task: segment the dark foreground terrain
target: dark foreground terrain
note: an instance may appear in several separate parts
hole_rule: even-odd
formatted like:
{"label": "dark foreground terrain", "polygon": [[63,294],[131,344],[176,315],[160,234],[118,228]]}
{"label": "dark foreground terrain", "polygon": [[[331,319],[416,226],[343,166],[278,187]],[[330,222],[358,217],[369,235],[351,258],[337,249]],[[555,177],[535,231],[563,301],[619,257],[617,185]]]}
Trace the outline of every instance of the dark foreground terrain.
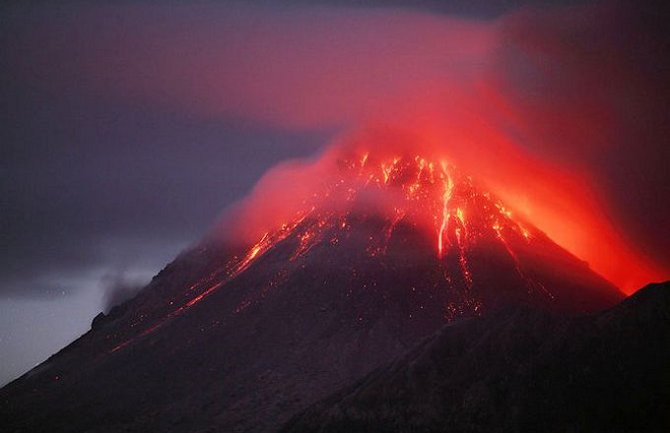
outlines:
{"label": "dark foreground terrain", "polygon": [[[164,338],[148,338],[148,342],[104,355],[83,356],[85,337],[0,391],[0,416],[3,432],[63,431],[80,432],[154,431],[171,432],[280,431],[284,433],[315,432],[670,432],[670,282],[648,286],[613,308],[601,312],[578,316],[529,306],[509,307],[482,317],[464,318],[447,325],[395,359],[384,351],[390,362],[375,361],[381,366],[365,376],[353,373],[340,375],[340,392],[333,371],[342,372],[343,365],[355,365],[353,358],[337,360],[338,349],[351,354],[351,343],[314,348],[313,352],[298,351],[298,346],[280,352],[292,355],[283,362],[275,359],[277,347],[248,359],[249,365],[226,365],[226,353],[232,360],[238,355],[209,346],[203,351],[204,337],[172,332],[180,342],[190,341],[190,352]],[[359,352],[370,366],[370,353],[384,346],[374,342],[375,330],[371,329],[363,342],[359,330],[351,329]],[[300,372],[300,365],[310,365],[309,357],[336,360],[331,370],[322,361],[307,374]],[[271,413],[250,414],[241,407],[271,408]],[[165,359],[155,360],[154,353],[164,353]],[[116,360],[109,365],[106,356]],[[291,383],[289,376],[300,379]]]}
{"label": "dark foreground terrain", "polygon": [[316,432],[670,432],[670,282],[648,286],[612,309],[593,315],[569,318],[532,309],[512,309],[482,318],[461,321],[447,326],[403,357],[375,371],[354,385],[345,388],[293,418],[283,429],[284,433]]}
{"label": "dark foreground terrain", "polygon": [[[123,432],[276,432],[295,415],[405,353],[449,323],[462,321],[472,343],[480,340],[479,329],[497,332],[497,322],[469,322],[467,318],[488,316],[512,308],[532,308],[557,314],[588,314],[614,306],[624,298],[620,291],[532,226],[520,226],[497,208],[490,197],[474,193],[465,182],[461,205],[470,216],[467,226],[455,218],[446,234],[443,254],[436,254],[435,235],[410,223],[353,212],[343,215],[317,211],[262,237],[255,245],[237,247],[218,242],[205,243],[180,255],[134,298],[95,319],[89,332],[20,378],[0,390],[0,432],[90,433]],[[516,353],[503,350],[493,352],[502,359],[482,359],[495,365]],[[518,323],[519,331],[509,330],[509,336],[524,335],[526,323]]]}

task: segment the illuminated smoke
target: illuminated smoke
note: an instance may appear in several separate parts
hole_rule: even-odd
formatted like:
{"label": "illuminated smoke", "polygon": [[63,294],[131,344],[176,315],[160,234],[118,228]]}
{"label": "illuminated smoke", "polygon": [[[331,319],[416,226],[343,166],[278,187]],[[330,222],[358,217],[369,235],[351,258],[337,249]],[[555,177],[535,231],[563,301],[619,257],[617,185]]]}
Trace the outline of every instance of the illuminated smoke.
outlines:
{"label": "illuminated smoke", "polygon": [[[328,153],[348,142],[387,127],[412,140],[375,135],[358,148],[388,156],[402,150],[437,162],[441,156],[495,193],[510,208],[629,293],[647,282],[668,277],[668,265],[659,254],[641,255],[647,245],[638,234],[669,236],[666,228],[645,228],[629,191],[659,186],[646,184],[637,167],[660,173],[663,169],[667,105],[658,102],[664,86],[653,72],[657,66],[649,40],[640,40],[651,31],[624,8],[594,7],[520,11],[488,22],[402,11],[323,8],[261,9],[205,4],[168,14],[160,6],[123,5],[125,20],[111,21],[106,6],[90,6],[59,21],[61,27],[40,26],[7,57],[15,60],[21,75],[35,81],[36,88],[85,86],[93,96],[167,107],[207,118],[231,115],[297,131],[331,127],[350,132],[316,161],[291,161],[277,168],[262,179],[252,196],[231,213],[244,213],[245,225],[228,229],[243,232],[268,225],[264,219],[288,220],[321,185],[331,183]],[[35,42],[42,56],[55,55],[69,67],[44,75],[41,58],[22,56],[20,49]],[[443,207],[438,218],[445,227],[458,219]],[[43,51],[40,41],[58,33],[60,42]],[[80,42],[81,24],[95,29],[95,36]],[[437,158],[402,146],[417,146],[438,154]],[[604,171],[602,159],[620,156]]]}
{"label": "illuminated smoke", "polygon": [[[485,218],[484,227],[492,229],[516,262],[516,255],[509,247],[503,233],[509,230],[528,241],[533,237],[531,225],[538,227],[569,250],[587,253],[579,249],[579,231],[564,233],[582,224],[600,231],[594,234],[606,240],[608,235],[598,219],[585,211],[591,202],[579,202],[567,208],[571,213],[564,212],[557,217],[536,203],[525,203],[525,213],[517,211],[514,192],[523,191],[520,177],[508,179],[508,183],[498,184],[490,176],[488,184],[478,177],[472,178],[452,160],[453,155],[460,155],[458,151],[416,134],[389,128],[377,128],[359,132],[338,141],[315,160],[287,162],[273,169],[264,176],[247,199],[229,211],[218,229],[218,234],[248,246],[260,238],[259,246],[249,251],[253,260],[266,243],[268,233],[296,226],[309,214],[324,212],[344,220],[352,212],[375,214],[390,221],[388,238],[398,221],[408,222],[435,236],[435,251],[440,258],[448,248],[455,248],[460,256],[462,272],[466,280],[470,279],[465,250],[466,239],[481,236],[481,220],[476,225],[480,232],[470,233],[468,218],[473,211],[477,219]],[[626,252],[619,239],[610,237],[610,244],[621,249],[609,252],[599,251],[603,260],[613,260],[622,267],[621,257],[625,257],[625,278],[631,278],[630,272],[640,272],[633,277],[644,278],[649,269],[636,267],[641,266],[635,257]],[[466,206],[476,193],[463,190],[463,186],[477,183],[484,192],[489,185],[501,199],[496,199],[487,194],[486,200],[493,200],[494,206],[483,211],[481,205],[469,211]],[[525,191],[540,189],[565,210],[569,205],[565,193],[545,178],[539,177]],[[560,178],[558,170],[548,179],[560,180],[580,189],[572,192],[578,195],[589,188],[567,176]],[[307,250],[310,242],[317,242],[316,234],[306,232],[301,239],[302,251]],[[596,261],[595,270],[621,284],[608,269]],[[482,157],[481,164],[473,164],[470,168],[484,167],[493,171],[494,160]],[[521,173],[541,173],[542,166],[536,164],[533,169]],[[504,167],[497,173],[507,173]]]}
{"label": "illuminated smoke", "polygon": [[[292,278],[304,272],[318,279],[318,287],[335,296],[351,296],[353,289],[369,290],[387,278],[417,277],[422,286],[435,294],[434,301],[446,322],[462,317],[477,316],[496,309],[513,299],[554,309],[585,312],[610,306],[623,296],[616,288],[592,272],[580,261],[553,242],[525,218],[518,215],[479,182],[452,164],[443,147],[432,144],[418,136],[390,128],[378,128],[358,132],[335,143],[315,160],[283,164],[270,171],[247,198],[227,214],[214,234],[214,242],[205,242],[190,253],[210,258],[209,268],[177,290],[175,296],[163,300],[165,308],[151,314],[136,313],[130,332],[117,334],[109,352],[117,352],[152,334],[198,306],[208,305],[207,298],[236,292],[235,287],[244,288],[221,314],[240,315],[262,304],[265,299],[296,283]],[[321,277],[320,271],[334,271],[344,279]],[[415,283],[405,281],[398,289],[415,291]],[[377,270],[365,276],[368,269]]]}

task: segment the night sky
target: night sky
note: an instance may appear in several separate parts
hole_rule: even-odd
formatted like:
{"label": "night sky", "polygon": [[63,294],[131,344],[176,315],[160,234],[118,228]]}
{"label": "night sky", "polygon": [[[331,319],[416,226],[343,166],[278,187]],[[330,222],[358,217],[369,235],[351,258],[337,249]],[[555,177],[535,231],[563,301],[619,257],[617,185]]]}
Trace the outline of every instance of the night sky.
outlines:
{"label": "night sky", "polygon": [[[519,1],[334,1],[322,2],[286,2],[281,8],[268,1],[236,3],[129,2],[53,5],[37,2],[30,6],[10,3],[0,6],[0,239],[2,244],[0,275],[0,385],[18,376],[85,332],[94,316],[144,284],[183,249],[201,239],[227,207],[246,196],[265,171],[284,159],[314,155],[332,140],[382,108],[389,94],[401,99],[404,89],[416,95],[435,77],[431,73],[444,67],[466,76],[479,65],[492,35],[506,35],[496,49],[495,73],[522,90],[507,98],[517,109],[504,112],[526,124],[519,151],[589,178],[598,194],[599,217],[611,222],[620,237],[655,270],[648,275],[668,277],[670,236],[669,72],[668,37],[664,18],[654,9],[644,10],[622,3],[591,6],[575,2],[526,7]],[[448,58],[439,57],[441,27],[447,27],[451,47],[463,45],[463,52]],[[531,53],[529,67],[512,50],[519,47]],[[555,104],[524,104],[551,99]]]}

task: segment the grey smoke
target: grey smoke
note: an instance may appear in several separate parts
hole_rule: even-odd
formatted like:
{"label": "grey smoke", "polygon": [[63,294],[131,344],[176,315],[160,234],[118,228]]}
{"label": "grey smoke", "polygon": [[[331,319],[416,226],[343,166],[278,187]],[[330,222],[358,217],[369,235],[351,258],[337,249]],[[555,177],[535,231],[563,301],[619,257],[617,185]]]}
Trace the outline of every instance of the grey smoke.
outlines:
{"label": "grey smoke", "polygon": [[103,306],[104,304],[103,310],[106,315],[112,308],[134,297],[148,282],[135,278],[129,277],[122,273],[119,274],[112,274],[104,276],[102,282],[104,289]]}

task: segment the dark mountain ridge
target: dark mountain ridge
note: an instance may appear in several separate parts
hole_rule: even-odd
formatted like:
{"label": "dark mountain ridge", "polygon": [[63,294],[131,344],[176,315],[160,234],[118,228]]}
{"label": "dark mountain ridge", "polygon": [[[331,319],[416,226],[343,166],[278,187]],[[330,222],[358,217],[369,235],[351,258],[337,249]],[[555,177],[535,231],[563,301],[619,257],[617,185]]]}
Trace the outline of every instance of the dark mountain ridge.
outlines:
{"label": "dark mountain ridge", "polygon": [[357,383],[314,405],[288,423],[282,433],[317,432],[500,432],[516,431],[569,432],[664,432],[670,429],[670,282],[647,286],[615,307],[601,313],[575,317],[568,317],[530,308],[510,308],[482,318],[467,320],[448,326],[427,339],[405,356],[375,371]]}
{"label": "dark mountain ridge", "polygon": [[[309,204],[284,223],[267,231],[255,241],[247,244],[211,239],[182,254],[162,271],[136,297],[95,320],[89,332],[33,370],[0,390],[0,415],[8,432],[94,432],[125,431],[206,432],[210,431],[273,432],[300,411],[400,355],[445,325],[463,318],[485,316],[517,305],[570,314],[590,312],[610,307],[624,298],[617,288],[589,269],[587,265],[554,243],[545,234],[513,216],[502,203],[445,164],[433,164],[419,157],[378,160],[366,156],[338,162],[343,178],[326,185],[327,200]],[[370,196],[387,207],[370,209]],[[241,228],[246,222],[243,218],[229,227]]]}

